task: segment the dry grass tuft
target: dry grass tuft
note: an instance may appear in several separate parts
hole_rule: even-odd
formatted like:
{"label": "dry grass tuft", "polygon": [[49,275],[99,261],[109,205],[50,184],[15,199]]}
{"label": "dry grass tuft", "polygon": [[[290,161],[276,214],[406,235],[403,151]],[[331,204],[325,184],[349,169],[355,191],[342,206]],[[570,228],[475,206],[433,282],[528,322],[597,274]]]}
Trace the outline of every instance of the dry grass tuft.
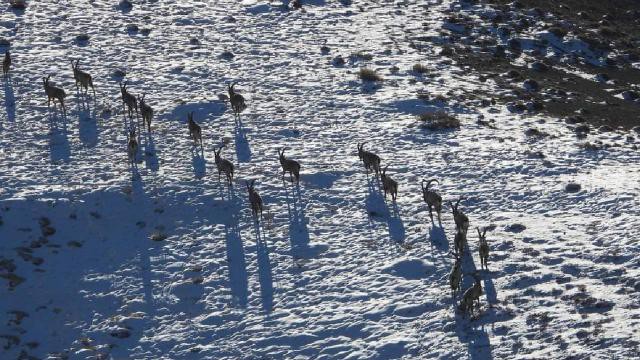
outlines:
{"label": "dry grass tuft", "polygon": [[413,65],[413,72],[421,74],[424,74],[429,72],[428,67],[420,63],[417,63]]}
{"label": "dry grass tuft", "polygon": [[364,67],[359,69],[359,76],[361,80],[365,81],[378,82],[383,81],[383,78],[378,74],[377,74],[375,70],[368,68]]}
{"label": "dry grass tuft", "polygon": [[461,124],[459,120],[454,116],[442,111],[437,112],[431,112],[425,113],[419,116],[419,118],[423,123],[422,127],[433,131],[438,130],[451,129],[455,129],[460,128]]}

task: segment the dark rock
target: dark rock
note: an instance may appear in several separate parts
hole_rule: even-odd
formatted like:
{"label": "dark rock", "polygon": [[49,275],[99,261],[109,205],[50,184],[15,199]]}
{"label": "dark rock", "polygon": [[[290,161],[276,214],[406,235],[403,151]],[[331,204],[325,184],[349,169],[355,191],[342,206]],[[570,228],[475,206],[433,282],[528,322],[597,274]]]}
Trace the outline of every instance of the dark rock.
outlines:
{"label": "dark rock", "polygon": [[540,87],[537,81],[532,79],[528,79],[524,81],[523,86],[526,89],[532,91],[537,91],[541,88]]}
{"label": "dark rock", "polygon": [[110,335],[113,337],[117,338],[122,339],[130,337],[130,332],[128,329],[122,328],[121,328],[111,331]]}
{"label": "dark rock", "polygon": [[584,133],[586,134],[591,132],[591,130],[589,126],[585,124],[583,125],[578,126],[573,130],[577,133]]}
{"label": "dark rock", "polygon": [[525,229],[526,231],[526,226],[523,225],[518,223],[514,223],[505,227],[505,231],[509,232],[518,233],[523,232]]}
{"label": "dark rock", "polygon": [[344,66],[345,62],[344,58],[340,55],[337,55],[337,56],[333,58],[332,63],[335,66]]}
{"label": "dark rock", "polygon": [[581,185],[576,183],[570,183],[565,186],[565,191],[571,193],[579,192],[581,189]]}
{"label": "dark rock", "polygon": [[165,240],[167,237],[167,235],[163,233],[157,232],[153,232],[155,233],[151,234],[150,239],[153,241],[157,241],[157,242]]}
{"label": "dark rock", "polygon": [[139,29],[138,25],[134,24],[128,24],[126,28],[127,32],[132,33],[136,33],[140,30]]}
{"label": "dark rock", "polygon": [[515,38],[512,38],[507,41],[507,46],[513,51],[517,51],[517,52],[521,51],[522,46],[521,45],[520,40]]}
{"label": "dark rock", "polygon": [[531,69],[534,71],[541,72],[545,72],[549,70],[549,66],[542,62],[537,61],[531,64]]}
{"label": "dark rock", "polygon": [[221,53],[220,58],[227,60],[231,60],[236,56],[230,51],[225,51]]}
{"label": "dark rock", "polygon": [[633,101],[639,98],[640,96],[637,91],[631,90],[626,90],[622,92],[621,95],[625,100],[629,101]]}

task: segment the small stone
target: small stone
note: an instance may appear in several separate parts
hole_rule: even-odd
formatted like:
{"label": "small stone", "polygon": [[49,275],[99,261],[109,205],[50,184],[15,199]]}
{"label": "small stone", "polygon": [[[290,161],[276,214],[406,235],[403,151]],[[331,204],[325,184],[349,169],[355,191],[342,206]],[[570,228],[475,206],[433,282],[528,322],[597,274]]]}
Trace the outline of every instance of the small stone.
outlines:
{"label": "small stone", "polygon": [[76,36],[76,41],[79,42],[84,42],[88,41],[90,37],[89,36],[88,34],[80,34]]}
{"label": "small stone", "polygon": [[509,232],[518,233],[519,233],[525,230],[526,228],[527,227],[523,225],[518,223],[514,223],[505,227],[505,231]]}
{"label": "small stone", "polygon": [[133,4],[128,0],[121,0],[119,4],[120,9],[125,10],[130,10],[133,6]]}
{"label": "small stone", "polygon": [[127,32],[131,33],[135,33],[139,31],[139,28],[137,24],[128,24],[126,28]]}
{"label": "small stone", "polygon": [[118,69],[116,69],[112,71],[111,75],[115,78],[122,78],[126,76],[126,72],[122,70]]}
{"label": "small stone", "polygon": [[329,53],[330,52],[330,48],[327,46],[322,46],[320,49],[321,53],[325,55]]}
{"label": "small stone", "polygon": [[130,333],[129,330],[123,328],[119,328],[119,329],[114,330],[109,334],[113,337],[117,338],[122,339],[130,337]]}
{"label": "small stone", "polygon": [[221,53],[220,58],[227,60],[231,60],[233,59],[235,55],[230,51],[225,51]]}
{"label": "small stone", "polygon": [[43,236],[49,236],[54,235],[56,231],[55,228],[49,226],[45,226],[41,228]]}
{"label": "small stone", "polygon": [[531,64],[531,69],[534,71],[541,72],[545,72],[549,70],[549,66],[545,64],[542,62],[537,61]]}
{"label": "small stone", "polygon": [[639,98],[640,96],[637,91],[631,90],[626,90],[621,93],[621,95],[625,100],[629,101],[633,101]]}
{"label": "small stone", "polygon": [[537,81],[536,81],[532,79],[528,79],[524,81],[523,86],[526,89],[530,91],[538,91],[540,87]]}
{"label": "small stone", "polygon": [[565,186],[565,191],[568,192],[572,193],[579,192],[581,189],[581,185],[576,183],[570,183]]}
{"label": "small stone", "polygon": [[167,235],[163,233],[158,232],[154,232],[150,237],[151,240],[157,242],[165,240],[167,237]]}
{"label": "small stone", "polygon": [[341,55],[337,55],[337,56],[333,58],[332,63],[335,66],[342,66],[345,64],[345,60],[344,59]]}

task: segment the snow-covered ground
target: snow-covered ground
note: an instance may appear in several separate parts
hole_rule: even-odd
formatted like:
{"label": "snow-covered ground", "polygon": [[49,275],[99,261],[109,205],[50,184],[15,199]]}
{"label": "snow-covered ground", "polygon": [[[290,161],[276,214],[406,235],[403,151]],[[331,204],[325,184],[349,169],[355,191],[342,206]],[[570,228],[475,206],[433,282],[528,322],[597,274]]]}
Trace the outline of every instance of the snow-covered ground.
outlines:
{"label": "snow-covered ground", "polygon": [[[512,114],[503,105],[481,106],[480,100],[505,91],[441,54],[443,22],[452,4],[448,1],[304,1],[304,11],[284,11],[276,1],[135,1],[132,10],[122,10],[115,1],[31,1],[25,12],[4,11],[0,15],[0,36],[12,41],[13,79],[3,83],[0,131],[0,358],[226,359],[335,358],[631,358],[640,352],[640,213],[637,195],[640,190],[640,154],[631,148],[638,138],[621,131],[589,134],[615,147],[588,152],[564,122],[540,115]],[[463,289],[472,285],[474,271],[480,268],[475,227],[496,226],[487,236],[491,250],[488,270],[479,271],[483,287],[480,309],[471,317],[458,313],[447,282],[453,259],[454,224],[448,205],[440,226],[431,223],[420,190],[420,181],[437,177],[444,200],[464,199],[461,205],[470,218],[469,246],[463,260]],[[151,136],[142,135],[138,168],[130,169],[126,155],[127,121],[123,113],[115,70],[125,71],[131,93],[145,95],[155,112]],[[380,155],[399,185],[398,204],[385,201],[376,182],[367,177],[356,152],[357,142]],[[455,114],[463,123],[459,130],[432,132],[421,127],[416,115],[439,109]],[[41,78],[47,75],[68,93],[68,115],[47,109]],[[71,59],[94,76],[98,99],[84,102],[73,86]],[[300,188],[281,181],[277,150],[287,146],[287,155],[303,164]],[[252,220],[244,180],[253,179],[268,208],[265,221],[257,228]],[[218,181],[213,149],[226,142],[222,154],[236,165],[236,178],[231,191]],[[248,101],[240,125],[235,124],[228,104],[219,97],[232,80]],[[193,151],[185,116],[192,110],[203,129],[204,151]],[[366,65],[385,77],[381,84],[363,84],[356,72]],[[418,61],[429,68],[428,76],[410,71]],[[443,97],[429,102],[416,98],[418,92]],[[568,183],[581,184],[579,192],[565,191]],[[549,136],[526,136],[532,127]],[[478,124],[478,118],[493,122],[496,129]],[[346,60],[344,67],[333,64],[337,54]],[[371,61],[352,55],[360,52],[372,55]],[[81,33],[90,36],[86,42],[76,40]]]}

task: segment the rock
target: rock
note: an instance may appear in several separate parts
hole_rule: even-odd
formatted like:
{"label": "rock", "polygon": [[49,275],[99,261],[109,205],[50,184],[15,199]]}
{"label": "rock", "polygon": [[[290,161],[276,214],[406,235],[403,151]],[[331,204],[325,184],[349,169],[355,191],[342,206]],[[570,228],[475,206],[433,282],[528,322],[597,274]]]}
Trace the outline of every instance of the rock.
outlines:
{"label": "rock", "polygon": [[511,69],[513,70],[509,70],[507,73],[503,74],[508,78],[515,79],[513,78],[518,78],[522,75],[517,70]]}
{"label": "rock", "polygon": [[150,239],[153,241],[162,241],[166,239],[167,237],[167,235],[163,233],[157,232],[155,232],[151,234]]}
{"label": "rock", "polygon": [[126,27],[127,32],[131,33],[135,33],[139,31],[139,29],[138,25],[134,24],[128,24]]}
{"label": "rock", "polygon": [[521,51],[522,46],[521,45],[520,40],[515,38],[512,38],[507,41],[507,46],[513,51],[517,51],[517,52]]}
{"label": "rock", "polygon": [[505,231],[509,232],[518,233],[523,232],[525,229],[526,231],[526,226],[523,225],[518,223],[514,223],[505,227]]}
{"label": "rock", "polygon": [[527,103],[526,105],[529,111],[533,112],[538,111],[540,111],[544,109],[544,103],[538,100],[534,100]]}
{"label": "rock", "polygon": [[200,41],[196,38],[191,38],[189,41],[190,45],[200,45]]}
{"label": "rock", "polygon": [[540,88],[538,82],[532,79],[528,79],[524,81],[523,86],[526,89],[530,91],[538,91]]}
{"label": "rock", "polygon": [[573,130],[577,133],[584,133],[586,134],[591,132],[591,130],[589,126],[585,124],[583,125],[578,126]]}
{"label": "rock", "polygon": [[596,81],[601,82],[606,82],[610,80],[610,78],[607,74],[603,73],[600,73],[596,75]]}
{"label": "rock", "polygon": [[634,101],[640,97],[640,96],[637,91],[631,90],[626,90],[622,92],[621,95],[625,100],[630,101]]}
{"label": "rock", "polygon": [[54,235],[56,231],[55,228],[48,226],[46,226],[41,228],[43,236],[47,237],[48,236]]}
{"label": "rock", "polygon": [[126,72],[122,70],[118,69],[116,69],[112,71],[111,75],[113,78],[120,79],[125,77],[126,76]]}
{"label": "rock", "polygon": [[10,45],[10,41],[6,39],[0,39],[0,46],[4,46],[9,47]]}
{"label": "rock", "polygon": [[506,51],[505,47],[501,45],[497,45],[493,53],[494,57],[502,58],[506,57]]}
{"label": "rock", "polygon": [[320,49],[321,53],[325,55],[329,54],[330,50],[331,49],[327,46],[322,46]]}
{"label": "rock", "polygon": [[521,102],[519,101],[520,102],[511,103],[507,105],[507,108],[510,112],[517,113],[523,112],[527,110],[526,106]]}
{"label": "rock", "polygon": [[536,61],[537,62],[533,62],[530,66],[533,71],[541,72],[545,72],[549,70],[549,66],[542,62]]}
{"label": "rock", "polygon": [[88,34],[80,34],[76,36],[76,41],[79,42],[85,42],[89,41],[89,37],[90,38]]}
{"label": "rock", "polygon": [[337,55],[337,56],[333,58],[332,63],[335,66],[342,66],[345,64],[345,60],[344,59],[341,55]]}
{"label": "rock", "polygon": [[499,36],[505,36],[505,37],[510,35],[512,30],[504,26],[500,26],[499,28],[498,26],[497,32]]}
{"label": "rock", "polygon": [[133,4],[128,0],[121,0],[119,4],[120,9],[123,10],[131,10],[133,6]]}
{"label": "rock", "polygon": [[581,185],[576,183],[570,183],[565,186],[565,191],[571,193],[579,192],[581,189]]}
{"label": "rock", "polygon": [[221,53],[220,58],[227,60],[231,60],[236,56],[230,51],[225,51]]}
{"label": "rock", "polygon": [[444,46],[440,51],[439,55],[444,56],[449,56],[453,55],[454,52],[452,47],[448,46]]}
{"label": "rock", "polygon": [[110,332],[110,335],[113,337],[117,338],[122,339],[130,337],[130,331],[127,329],[123,328],[119,328]]}

